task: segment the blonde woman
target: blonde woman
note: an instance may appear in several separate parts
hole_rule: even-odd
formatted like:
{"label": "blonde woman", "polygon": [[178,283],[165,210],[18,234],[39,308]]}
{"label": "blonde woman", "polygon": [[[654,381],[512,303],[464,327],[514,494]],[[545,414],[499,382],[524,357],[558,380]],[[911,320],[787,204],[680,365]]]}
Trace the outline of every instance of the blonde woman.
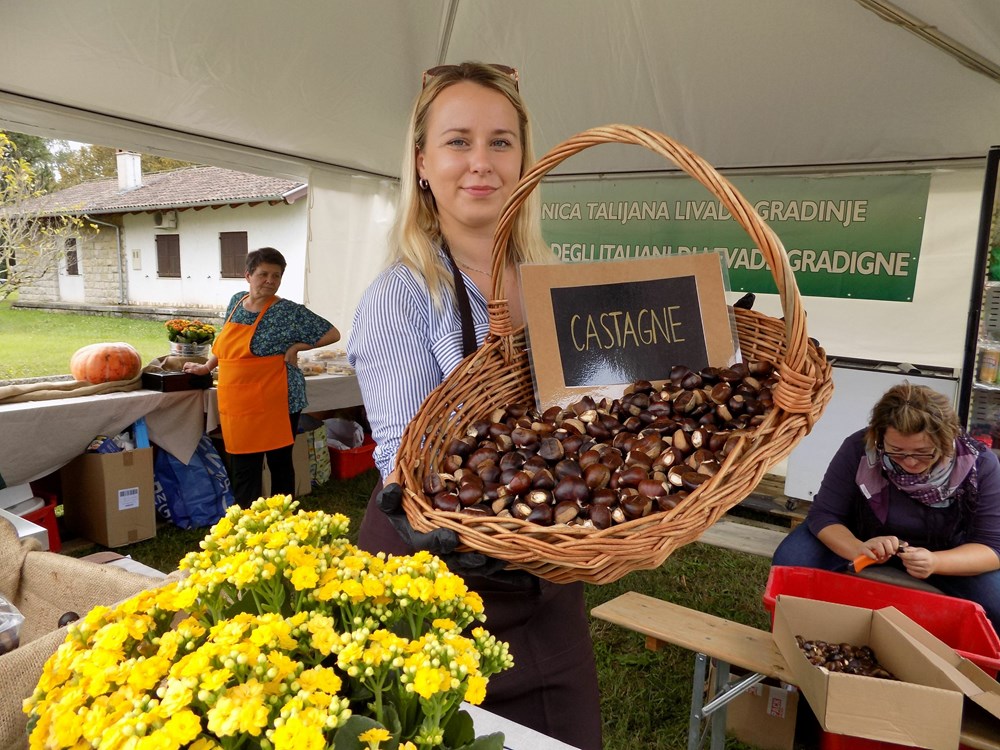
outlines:
{"label": "blonde woman", "polygon": [[[403,431],[425,398],[465,356],[475,350],[489,329],[486,302],[490,294],[493,235],[503,206],[533,158],[529,118],[518,89],[517,71],[507,66],[467,63],[434,67],[424,73],[422,90],[415,103],[408,129],[401,175],[400,204],[391,240],[390,263],[365,292],[356,312],[347,352],[357,372],[376,447],[375,459],[383,480],[373,493],[359,534],[362,548],[404,555],[419,547],[443,556],[484,599],[489,631],[510,643],[515,667],[491,679],[484,708],[583,750],[601,748],[599,697],[582,584],[556,585],[521,572],[498,572],[499,562],[474,554],[452,555],[457,539],[452,531],[440,529],[428,534],[415,534],[400,510],[400,493],[393,468]],[[510,240],[513,262],[554,262],[540,235],[537,197],[521,208]],[[520,288],[514,267],[503,275],[514,326],[521,325]]]}

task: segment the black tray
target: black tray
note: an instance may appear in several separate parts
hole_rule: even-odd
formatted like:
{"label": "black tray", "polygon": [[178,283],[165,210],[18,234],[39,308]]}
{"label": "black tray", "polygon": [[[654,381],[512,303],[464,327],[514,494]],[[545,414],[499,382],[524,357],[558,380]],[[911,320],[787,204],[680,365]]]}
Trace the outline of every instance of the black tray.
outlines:
{"label": "black tray", "polygon": [[203,389],[212,388],[213,380],[211,374],[200,375],[192,373],[174,372],[159,373],[145,372],[142,376],[141,381],[144,389],[166,392]]}

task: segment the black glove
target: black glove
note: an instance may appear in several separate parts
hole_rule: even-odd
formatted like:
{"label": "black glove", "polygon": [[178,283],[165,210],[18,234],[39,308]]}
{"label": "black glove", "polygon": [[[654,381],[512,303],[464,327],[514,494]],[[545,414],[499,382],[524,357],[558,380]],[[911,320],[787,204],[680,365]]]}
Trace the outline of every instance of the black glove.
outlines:
{"label": "black glove", "polygon": [[429,532],[420,532],[413,528],[402,508],[402,487],[396,483],[391,483],[383,488],[376,497],[376,505],[386,516],[399,535],[415,550],[425,550],[441,558],[452,572],[461,575],[492,576],[504,570],[506,563],[478,552],[455,552],[460,540],[456,532],[446,528],[436,528]]}

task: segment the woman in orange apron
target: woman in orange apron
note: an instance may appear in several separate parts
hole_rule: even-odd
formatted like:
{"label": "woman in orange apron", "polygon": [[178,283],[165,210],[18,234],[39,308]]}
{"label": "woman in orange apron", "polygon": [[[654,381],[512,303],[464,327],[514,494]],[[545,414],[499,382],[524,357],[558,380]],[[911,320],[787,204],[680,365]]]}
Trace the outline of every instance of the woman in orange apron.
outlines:
{"label": "woman in orange apron", "polygon": [[304,377],[297,366],[298,352],[337,342],[340,332],[327,321],[301,305],[276,296],[286,264],[280,252],[272,248],[263,248],[248,254],[245,277],[250,287],[249,293],[238,293],[230,300],[224,324],[213,345],[212,354],[205,364],[185,363],[185,372],[208,373],[218,365],[218,399],[221,427],[226,450],[230,455],[230,473],[236,502],[244,506],[261,496],[263,463],[265,458],[271,475],[271,494],[294,494],[295,481],[292,452],[299,415],[306,405]]}

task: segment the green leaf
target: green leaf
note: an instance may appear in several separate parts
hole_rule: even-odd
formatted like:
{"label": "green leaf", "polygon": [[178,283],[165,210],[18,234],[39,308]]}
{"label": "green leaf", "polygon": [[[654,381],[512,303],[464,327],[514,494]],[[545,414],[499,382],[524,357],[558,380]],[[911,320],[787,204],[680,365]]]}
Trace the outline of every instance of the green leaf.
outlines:
{"label": "green leaf", "polygon": [[459,710],[450,718],[444,728],[444,742],[447,747],[456,748],[462,747],[475,740],[475,732],[471,716],[465,710]]}
{"label": "green leaf", "polygon": [[478,737],[471,743],[460,748],[456,748],[453,750],[504,750],[504,744],[505,738],[503,733],[495,733]]}
{"label": "green leaf", "polygon": [[[386,728],[375,720],[365,716],[353,714],[338,730],[334,736],[332,750],[364,750],[368,746],[360,741],[359,736],[370,729],[377,728]],[[381,750],[398,750],[399,742],[398,733],[394,733],[389,739],[380,744]]]}

